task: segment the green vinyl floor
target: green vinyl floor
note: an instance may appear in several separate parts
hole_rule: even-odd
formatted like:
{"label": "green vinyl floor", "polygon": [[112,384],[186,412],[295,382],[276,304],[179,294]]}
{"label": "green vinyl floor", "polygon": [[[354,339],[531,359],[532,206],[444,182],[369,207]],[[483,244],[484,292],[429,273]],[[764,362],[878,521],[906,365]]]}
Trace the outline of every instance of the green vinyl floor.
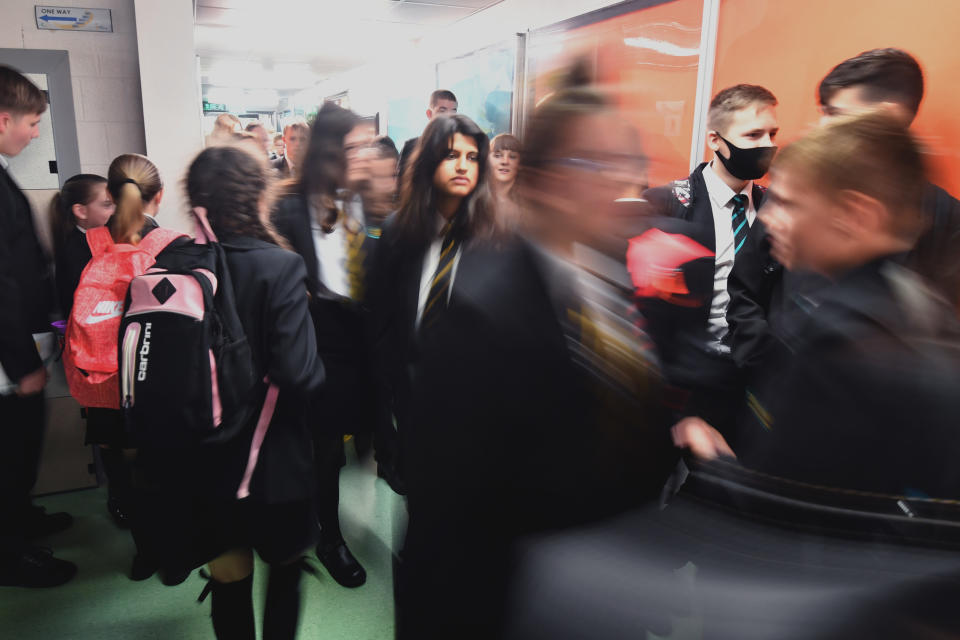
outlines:
{"label": "green vinyl floor", "polygon": [[[80,572],[69,584],[50,589],[29,589],[0,587],[0,638],[7,640],[111,640],[184,640],[214,638],[209,616],[210,600],[198,605],[197,598],[205,582],[196,573],[178,587],[165,587],[156,576],[145,582],[131,582],[127,575],[134,548],[129,532],[115,528],[105,509],[106,493],[102,488],[48,496],[36,500],[50,512],[67,511],[76,518],[71,529],[39,542],[52,547],[58,557],[77,563]],[[383,480],[377,479],[373,462],[362,464],[352,459],[341,473],[341,525],[348,545],[368,572],[367,584],[356,589],[346,589],[334,582],[312,555],[312,564],[319,567],[317,576],[303,575],[303,601],[298,638],[319,639],[385,640],[394,637],[394,619],[391,553],[400,545],[405,518],[403,499],[395,495]],[[255,571],[254,602],[259,627],[266,584],[266,568],[258,559]]]}

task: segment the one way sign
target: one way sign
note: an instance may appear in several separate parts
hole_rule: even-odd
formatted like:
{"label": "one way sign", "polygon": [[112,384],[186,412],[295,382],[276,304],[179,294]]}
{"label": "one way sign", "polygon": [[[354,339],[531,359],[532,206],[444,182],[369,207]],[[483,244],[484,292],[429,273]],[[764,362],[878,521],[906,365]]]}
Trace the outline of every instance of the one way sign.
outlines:
{"label": "one way sign", "polygon": [[113,32],[111,9],[96,9],[46,6],[35,6],[37,29],[109,32]]}

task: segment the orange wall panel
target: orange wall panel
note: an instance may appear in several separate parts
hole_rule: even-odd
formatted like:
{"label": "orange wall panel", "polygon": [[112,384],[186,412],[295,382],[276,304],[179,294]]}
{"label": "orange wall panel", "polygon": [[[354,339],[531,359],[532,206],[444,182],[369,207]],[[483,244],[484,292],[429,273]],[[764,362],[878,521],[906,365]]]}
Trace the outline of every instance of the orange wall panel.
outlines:
{"label": "orange wall panel", "polygon": [[582,59],[590,61],[596,82],[614,95],[621,116],[637,128],[648,163],[647,178],[651,186],[688,175],[694,115],[703,5],[702,0],[676,0],[564,31],[531,35],[527,49],[531,106],[554,90],[559,80],[573,62]]}
{"label": "orange wall panel", "polygon": [[764,85],[780,100],[778,112],[782,128],[780,144],[785,144],[816,124],[819,117],[816,96],[819,81],[836,64],[865,50],[884,47],[896,47],[906,50],[918,59],[925,73],[926,93],[913,129],[929,153],[932,180],[955,195],[960,195],[960,119],[957,108],[960,95],[957,80],[960,76],[960,2],[952,0],[721,0],[717,53],[713,87],[714,91],[742,82]]}

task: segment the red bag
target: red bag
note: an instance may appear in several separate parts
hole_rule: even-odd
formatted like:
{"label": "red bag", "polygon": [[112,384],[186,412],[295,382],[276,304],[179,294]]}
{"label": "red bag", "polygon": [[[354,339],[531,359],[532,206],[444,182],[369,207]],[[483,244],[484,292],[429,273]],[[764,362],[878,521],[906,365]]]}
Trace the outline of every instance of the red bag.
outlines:
{"label": "red bag", "polygon": [[64,353],[65,374],[72,395],[83,407],[120,408],[120,388],[118,374],[118,338],[127,290],[132,279],[146,272],[154,263],[158,254],[172,242],[185,234],[168,229],[158,228],[146,235],[138,245],[115,244],[107,228],[102,227],[89,230],[86,234],[92,257],[82,272],[67,325]]}

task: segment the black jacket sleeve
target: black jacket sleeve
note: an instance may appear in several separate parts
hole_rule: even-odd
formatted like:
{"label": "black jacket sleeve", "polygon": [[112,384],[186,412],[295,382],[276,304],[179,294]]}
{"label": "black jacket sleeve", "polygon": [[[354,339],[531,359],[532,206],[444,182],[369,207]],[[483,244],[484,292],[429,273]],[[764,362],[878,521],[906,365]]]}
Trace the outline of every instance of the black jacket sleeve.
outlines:
{"label": "black jacket sleeve", "polygon": [[938,290],[956,307],[960,309],[960,202],[943,189],[933,184],[928,184],[924,193],[923,210],[929,220],[929,227],[919,240],[909,257],[909,265],[937,286]]}
{"label": "black jacket sleeve", "polygon": [[398,165],[398,179],[401,179],[415,149],[419,138],[411,138],[405,142],[400,154]]}
{"label": "black jacket sleeve", "polygon": [[646,211],[649,216],[660,217],[679,217],[678,210],[682,207],[673,194],[670,185],[664,185],[647,189],[642,193],[642,198],[647,201],[646,207]]}
{"label": "black jacket sleeve", "polygon": [[18,381],[28,374],[40,368],[42,364],[30,330],[23,321],[20,311],[23,307],[20,286],[10,265],[11,256],[0,241],[0,363],[11,381]]}
{"label": "black jacket sleeve", "polygon": [[367,310],[365,328],[367,344],[369,348],[372,377],[375,423],[379,429],[393,428],[394,405],[396,376],[400,365],[398,321],[400,302],[398,275],[398,251],[395,234],[395,214],[385,221],[378,249],[374,255],[367,281]]}
{"label": "black jacket sleeve", "polygon": [[12,182],[0,168],[0,219],[0,228],[3,232],[0,236],[0,363],[11,381],[17,382],[30,373],[42,367],[42,362],[37,351],[32,335],[37,321],[29,311],[38,305],[33,299],[43,293],[35,289],[44,282],[35,273],[30,274],[38,286],[33,286],[24,277],[25,271],[30,272],[36,264],[43,264],[42,256],[32,255],[40,250],[35,237],[29,210],[23,211],[24,204],[21,195],[13,191]]}
{"label": "black jacket sleeve", "polygon": [[724,341],[731,349],[732,356],[739,369],[750,370],[759,365],[763,358],[770,340],[769,315],[773,290],[782,280],[782,266],[771,257],[769,239],[764,225],[758,218],[751,228],[745,245],[737,257],[728,279],[728,291],[730,298],[727,311],[728,333]]}
{"label": "black jacket sleeve", "polygon": [[266,342],[269,346],[268,373],[269,379],[283,391],[310,396],[319,388],[324,378],[324,368],[317,354],[313,323],[309,313],[306,293],[306,274],[302,259],[296,255],[283,252],[285,259],[277,265],[279,275],[275,281],[276,285],[270,292],[267,303],[267,317],[271,320],[266,324],[267,338]]}

